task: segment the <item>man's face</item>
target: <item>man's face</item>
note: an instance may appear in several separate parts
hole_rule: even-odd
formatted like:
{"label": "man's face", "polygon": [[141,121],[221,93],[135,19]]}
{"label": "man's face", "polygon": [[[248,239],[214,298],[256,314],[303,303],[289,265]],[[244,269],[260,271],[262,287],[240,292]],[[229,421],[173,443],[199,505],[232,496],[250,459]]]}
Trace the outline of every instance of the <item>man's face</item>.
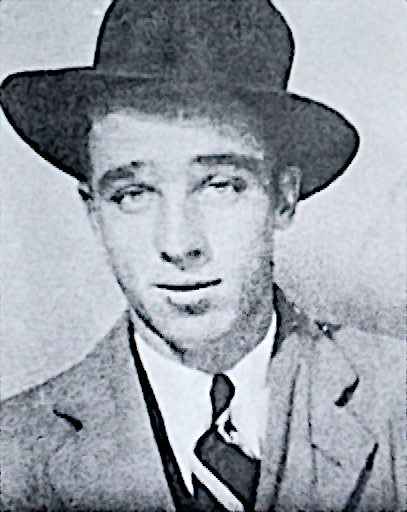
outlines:
{"label": "man's face", "polygon": [[243,137],[230,127],[220,127],[202,120],[167,119],[123,111],[112,114],[95,123],[90,138],[90,152],[94,172],[92,185],[95,192],[93,215],[103,244],[106,248],[111,266],[132,307],[164,337],[181,349],[191,349],[221,338],[254,313],[262,296],[270,291],[270,263],[272,255],[272,201],[264,183],[267,175],[263,149],[251,138]]}

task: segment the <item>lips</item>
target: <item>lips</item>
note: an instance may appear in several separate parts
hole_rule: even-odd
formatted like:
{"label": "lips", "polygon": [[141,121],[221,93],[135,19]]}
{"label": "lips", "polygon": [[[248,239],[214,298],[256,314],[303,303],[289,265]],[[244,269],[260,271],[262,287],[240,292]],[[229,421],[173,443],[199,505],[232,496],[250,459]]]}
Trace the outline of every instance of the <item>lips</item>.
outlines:
{"label": "lips", "polygon": [[157,284],[156,287],[161,289],[178,292],[189,292],[193,291],[207,288],[221,284],[221,279],[217,279],[211,281],[190,283],[180,284]]}
{"label": "lips", "polygon": [[157,288],[164,289],[172,291],[181,292],[187,292],[207,288],[212,286],[216,286],[221,283],[221,279],[216,279],[216,280],[204,282],[200,282],[172,285],[174,284],[156,284]]}
{"label": "lips", "polygon": [[215,280],[203,281],[199,280],[193,281],[190,280],[186,282],[174,284],[156,284],[155,286],[159,289],[163,290],[167,302],[173,310],[185,317],[198,316],[202,316],[210,309],[211,303],[209,299],[210,294],[209,294],[204,291],[221,283],[221,279],[217,279]]}

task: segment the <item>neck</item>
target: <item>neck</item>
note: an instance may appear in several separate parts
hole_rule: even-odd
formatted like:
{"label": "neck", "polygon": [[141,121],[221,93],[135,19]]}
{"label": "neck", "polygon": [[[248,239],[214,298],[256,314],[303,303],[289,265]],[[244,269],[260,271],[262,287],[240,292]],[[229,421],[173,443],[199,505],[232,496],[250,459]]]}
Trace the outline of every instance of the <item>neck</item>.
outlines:
{"label": "neck", "polygon": [[264,339],[271,324],[274,312],[273,303],[273,289],[270,285],[269,290],[257,304],[255,308],[251,307],[251,314],[242,311],[232,328],[218,337],[192,348],[184,349],[178,349],[176,342],[168,341],[137,313],[133,315],[135,329],[148,344],[163,356],[192,368],[211,374],[222,373],[232,368],[258,345]]}
{"label": "neck", "polygon": [[188,350],[183,356],[183,363],[188,366],[193,367],[210,374],[218,373],[222,373],[232,368],[258,345],[265,337],[272,322],[273,314],[272,299],[270,299],[270,303],[262,315],[251,315],[244,324],[240,323],[221,337],[211,341],[210,345],[206,344],[203,350]]}

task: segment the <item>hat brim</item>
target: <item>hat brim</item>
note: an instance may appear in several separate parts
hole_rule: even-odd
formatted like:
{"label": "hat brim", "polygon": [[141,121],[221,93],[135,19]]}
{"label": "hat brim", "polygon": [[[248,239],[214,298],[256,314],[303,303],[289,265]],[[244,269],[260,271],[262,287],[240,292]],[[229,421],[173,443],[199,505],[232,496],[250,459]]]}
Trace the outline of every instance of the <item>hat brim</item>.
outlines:
{"label": "hat brim", "polygon": [[283,91],[257,90],[240,85],[217,86],[212,88],[206,83],[188,84],[158,83],[154,78],[119,76],[112,76],[98,73],[93,67],[62,70],[18,73],[9,77],[2,83],[0,101],[7,118],[21,138],[46,160],[62,171],[82,181],[89,179],[89,167],[85,161],[87,135],[90,125],[90,112],[112,98],[122,101],[131,100],[136,106],[138,100],[145,103],[147,97],[154,100],[156,104],[175,101],[181,104],[188,90],[188,98],[200,98],[205,91],[205,97],[223,105],[227,109],[234,102],[238,102],[259,119],[265,141],[285,164],[297,165],[303,173],[299,200],[305,199],[326,187],[345,171],[357,152],[359,145],[359,138],[356,129],[337,112],[318,102]]}

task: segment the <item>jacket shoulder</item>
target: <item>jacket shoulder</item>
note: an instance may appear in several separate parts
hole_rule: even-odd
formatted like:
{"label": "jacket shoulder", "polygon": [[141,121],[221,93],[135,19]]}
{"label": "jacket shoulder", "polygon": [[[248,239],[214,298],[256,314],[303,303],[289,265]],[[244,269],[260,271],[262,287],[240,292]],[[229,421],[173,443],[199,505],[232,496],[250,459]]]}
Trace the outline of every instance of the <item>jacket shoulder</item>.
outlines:
{"label": "jacket shoulder", "polygon": [[94,348],[80,361],[69,368],[50,378],[45,382],[34,386],[0,402],[0,406],[2,411],[2,424],[4,427],[10,416],[13,415],[15,410],[28,411],[32,416],[38,409],[42,412],[42,407],[58,400],[59,396],[66,394],[65,392],[68,388],[72,388],[76,384],[81,387],[96,376],[100,377],[100,374],[107,373],[114,357],[115,346],[118,342],[118,338],[124,338],[126,335],[125,331],[129,312],[127,310],[104,337],[94,344]]}
{"label": "jacket shoulder", "polygon": [[405,426],[405,408],[406,386],[405,359],[406,361],[405,341],[391,336],[369,333],[347,327],[337,333],[334,340],[341,348],[354,366],[360,380],[360,390],[359,407],[363,409],[363,413],[372,420],[393,421],[397,424]]}
{"label": "jacket shoulder", "polygon": [[355,375],[354,387],[351,389],[352,407],[360,414],[367,418],[371,424],[377,426],[377,430],[390,421],[397,425],[405,425],[405,400],[406,392],[405,369],[405,342],[392,336],[366,332],[350,326],[344,326],[334,325],[318,321],[313,322],[319,331],[319,335],[315,336],[316,343],[322,346],[321,352],[326,353],[331,351],[341,355],[337,358],[344,363],[331,368],[332,374],[330,379],[335,379],[335,373],[345,373],[349,368],[349,375]]}
{"label": "jacket shoulder", "polygon": [[69,427],[59,422],[52,409],[52,386],[48,384],[30,389],[6,400],[1,403],[1,465],[2,469],[1,488],[1,508],[36,508],[50,502],[52,493],[50,488],[43,485],[43,478],[48,454],[56,451],[69,431]]}
{"label": "jacket shoulder", "polygon": [[391,336],[365,332],[351,327],[345,327],[336,332],[333,340],[344,353],[361,377],[370,381],[374,388],[386,388],[393,387],[394,390],[405,391],[405,356],[406,358],[405,341]]}
{"label": "jacket shoulder", "polygon": [[49,484],[46,474],[49,457],[57,451],[75,431],[77,425],[60,416],[57,409],[58,397],[65,392],[66,388],[78,372],[82,373],[88,364],[85,360],[43,383],[30,388],[16,395],[6,399],[0,403],[1,433],[0,451],[1,455],[1,489],[0,510],[39,509],[43,507],[50,509],[60,509],[60,504],[54,502],[53,490]]}
{"label": "jacket shoulder", "polygon": [[52,489],[48,488],[45,474],[49,457],[53,454],[73,435],[82,428],[81,422],[69,414],[69,410],[60,411],[58,404],[62,401],[91,400],[91,393],[100,390],[99,384],[109,372],[111,367],[112,351],[109,344],[115,343],[125,324],[123,316],[111,330],[84,359],[70,368],[45,382],[4,400],[0,404],[1,432],[1,464],[2,468],[1,489],[1,509],[40,508],[45,505],[48,509],[52,500]]}

